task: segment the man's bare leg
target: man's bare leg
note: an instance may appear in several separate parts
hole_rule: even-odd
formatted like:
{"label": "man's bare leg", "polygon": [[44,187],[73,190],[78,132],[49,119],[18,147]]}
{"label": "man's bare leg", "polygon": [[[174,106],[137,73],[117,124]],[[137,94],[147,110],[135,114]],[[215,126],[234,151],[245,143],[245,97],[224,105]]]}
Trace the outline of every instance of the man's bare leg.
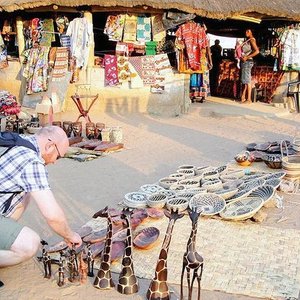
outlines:
{"label": "man's bare leg", "polygon": [[38,234],[28,227],[24,227],[21,231],[12,245],[10,250],[0,250],[0,267],[4,267],[11,266],[18,264],[27,260],[34,256],[38,250],[40,245],[40,238]]}

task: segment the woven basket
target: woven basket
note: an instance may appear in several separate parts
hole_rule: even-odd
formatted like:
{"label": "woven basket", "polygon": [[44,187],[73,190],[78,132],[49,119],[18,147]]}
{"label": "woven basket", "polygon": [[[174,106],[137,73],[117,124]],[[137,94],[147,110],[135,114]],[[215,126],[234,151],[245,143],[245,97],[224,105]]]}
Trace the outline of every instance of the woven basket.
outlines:
{"label": "woven basket", "polygon": [[190,201],[195,194],[196,194],[195,192],[185,191],[179,191],[176,193],[176,197],[183,198],[185,198]]}
{"label": "woven basket", "polygon": [[215,192],[216,194],[221,196],[224,200],[226,200],[234,196],[238,191],[237,187],[232,189],[225,189],[218,191]]}
{"label": "woven basket", "polygon": [[190,201],[189,205],[191,209],[196,208],[198,210],[202,209],[203,210],[202,214],[205,215],[215,215],[219,213],[224,209],[226,204],[224,199],[220,196],[216,194],[212,193],[208,193],[204,194],[198,194],[194,195]]}
{"label": "woven basket", "polygon": [[265,185],[263,186],[258,188],[252,191],[249,195],[249,197],[259,197],[263,199],[264,203],[266,203],[271,200],[274,196],[275,192],[275,188],[269,185]]}
{"label": "woven basket", "polygon": [[[290,174],[296,177],[299,172],[299,177],[300,175],[300,155],[289,155],[288,153],[288,149],[287,145],[285,141],[282,141],[281,144],[282,163],[282,166],[284,170],[291,171],[295,171],[291,173]],[[286,151],[286,156],[284,156],[283,145],[285,145]],[[289,171],[288,173],[287,171],[287,175],[289,175]]]}
{"label": "woven basket", "polygon": [[141,192],[149,194],[157,193],[162,190],[163,190],[165,189],[160,186],[156,184],[146,184],[142,186],[141,185],[140,190]]}
{"label": "woven basket", "polygon": [[171,185],[177,184],[178,183],[178,179],[174,178],[165,177],[167,178],[163,178],[159,180],[159,185],[164,188],[167,189],[169,189]]}
{"label": "woven basket", "polygon": [[179,169],[183,169],[194,170],[197,168],[193,165],[182,165],[177,168]]}
{"label": "woven basket", "polygon": [[265,185],[269,185],[273,187],[274,187],[275,190],[278,189],[279,185],[280,187],[281,181],[281,180],[277,178],[273,178],[272,180],[272,178],[267,180],[266,181]]}
{"label": "woven basket", "polygon": [[139,208],[146,207],[148,196],[148,194],[140,192],[130,192],[132,193],[127,193],[124,197],[124,204],[129,207],[135,208]]}
{"label": "woven basket", "polygon": [[212,170],[212,168],[208,166],[204,166],[200,167],[197,167],[195,170],[196,175],[201,175],[206,172],[210,170]]}
{"label": "woven basket", "polygon": [[203,174],[203,178],[204,180],[217,179],[219,178],[219,173],[216,171],[207,171],[209,172],[204,172]]}
{"label": "woven basket", "polygon": [[184,174],[186,178],[189,178],[194,176],[195,175],[195,171],[191,169],[178,169],[176,172],[180,174]]}
{"label": "woven basket", "polygon": [[178,210],[178,212],[181,212],[187,209],[190,201],[185,198],[179,197],[177,197],[172,199],[167,200],[166,205],[166,206],[169,210],[173,209],[174,210]]}
{"label": "woven basket", "polygon": [[194,178],[189,178],[191,179],[187,179],[181,180],[177,183],[180,185],[182,185],[186,187],[186,189],[193,188],[201,187],[200,186],[200,181],[196,180],[192,179]]}
{"label": "woven basket", "polygon": [[243,177],[245,175],[245,171],[243,170],[228,170],[226,174],[234,177],[238,178],[238,179]]}
{"label": "woven basket", "polygon": [[172,174],[171,174],[167,177],[169,178],[173,178],[178,180],[182,180],[186,178],[185,174],[179,173],[174,173]]}
{"label": "woven basket", "polygon": [[277,172],[275,173],[270,173],[262,177],[266,180],[273,179],[277,178],[275,179],[281,179],[287,174],[284,172]]}
{"label": "woven basket", "polygon": [[223,187],[222,181],[218,179],[212,179],[214,180],[203,181],[202,186],[202,187],[206,188],[208,192],[214,192],[222,189]]}
{"label": "woven basket", "polygon": [[175,184],[171,186],[170,189],[170,190],[175,191],[181,191],[186,190],[186,186],[181,185],[177,184]]}
{"label": "woven basket", "polygon": [[167,196],[168,198],[169,199],[174,198],[176,195],[176,191],[170,190],[163,190],[158,192],[160,193],[158,194],[163,194]]}
{"label": "woven basket", "polygon": [[244,190],[252,190],[256,188],[264,185],[265,184],[265,180],[261,178],[262,179],[257,179],[250,181],[247,182],[239,186],[238,189],[239,191]]}
{"label": "woven basket", "polygon": [[168,198],[165,194],[159,193],[155,193],[150,195],[147,200],[147,204],[149,207],[158,208],[162,208],[164,207],[166,202],[168,199]]}
{"label": "woven basket", "polygon": [[263,199],[259,197],[251,197],[247,197],[242,199],[234,202],[232,202],[226,205],[225,209],[220,213],[220,216],[225,219],[230,220],[236,221],[245,220],[252,217],[260,210],[264,203]]}
{"label": "woven basket", "polygon": [[216,171],[220,174],[221,174],[227,171],[228,167],[229,166],[225,165],[223,166],[222,166],[215,168],[214,172],[215,171]]}

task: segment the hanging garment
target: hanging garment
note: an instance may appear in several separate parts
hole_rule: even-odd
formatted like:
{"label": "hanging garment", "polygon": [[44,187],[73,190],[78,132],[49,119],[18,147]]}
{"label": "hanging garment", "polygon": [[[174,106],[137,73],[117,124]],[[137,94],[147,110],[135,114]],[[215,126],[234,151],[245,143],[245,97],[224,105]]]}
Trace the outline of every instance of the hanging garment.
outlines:
{"label": "hanging garment", "polygon": [[163,18],[161,14],[160,16],[159,14],[151,17],[152,29],[153,39],[151,40],[158,42],[159,42],[163,41],[166,37],[166,33],[165,29],[163,25],[162,18]]}
{"label": "hanging garment", "polygon": [[118,84],[119,82],[118,78],[117,61],[117,57],[113,55],[104,55],[104,62],[103,62],[105,70],[105,86],[114,86]]}
{"label": "hanging garment", "polygon": [[68,28],[66,33],[71,39],[71,56],[76,57],[76,67],[81,68],[86,66],[88,62],[89,50],[89,46],[93,39],[93,31],[92,24],[88,22],[87,18],[76,18],[71,21]]}
{"label": "hanging garment", "polygon": [[41,47],[42,46],[51,47],[51,43],[55,41],[54,28],[54,23],[52,19],[43,19],[45,20],[40,20],[40,28],[41,34],[39,42]]}
{"label": "hanging garment", "polygon": [[119,82],[123,82],[130,81],[130,73],[128,61],[128,57],[124,56],[118,56],[117,59],[118,72],[118,76]]}
{"label": "hanging garment", "polygon": [[145,57],[141,57],[142,63],[142,78],[145,86],[146,85],[150,85],[155,84],[155,57],[153,56],[143,56]]}
{"label": "hanging garment", "polygon": [[300,71],[300,29],[296,28],[291,28],[293,29],[289,29],[285,30],[285,31],[281,37],[281,43],[283,44],[282,61],[282,70],[286,71],[290,71],[292,70],[296,71]]}
{"label": "hanging garment", "polygon": [[[201,67],[200,62],[200,50],[209,46],[208,38],[205,32],[205,28],[194,22],[189,22],[180,26],[176,32],[177,45],[180,45],[180,51],[186,56],[189,68],[194,71],[199,71]],[[180,58],[182,59],[182,55]]]}
{"label": "hanging garment", "polygon": [[112,41],[121,41],[122,39],[125,21],[125,15],[115,15],[117,16],[112,15],[108,16],[105,26],[104,33],[104,34],[108,35],[109,40]]}
{"label": "hanging garment", "polygon": [[137,16],[131,15],[133,16],[126,15],[125,20],[124,30],[123,39],[124,42],[134,42],[136,41],[137,27]]}
{"label": "hanging garment", "polygon": [[138,17],[137,20],[137,41],[144,42],[151,41],[151,18],[143,17]]}
{"label": "hanging garment", "polygon": [[48,59],[49,47],[41,47],[37,48],[33,48],[29,50],[25,50],[23,54],[27,60],[25,67],[23,71],[23,75],[26,79],[26,92],[28,95],[34,93],[42,92],[47,90],[48,86]]}
{"label": "hanging garment", "polygon": [[66,47],[58,47],[56,50],[56,54],[54,66],[52,74],[52,81],[63,81],[66,74],[68,70],[69,52],[68,48]]}

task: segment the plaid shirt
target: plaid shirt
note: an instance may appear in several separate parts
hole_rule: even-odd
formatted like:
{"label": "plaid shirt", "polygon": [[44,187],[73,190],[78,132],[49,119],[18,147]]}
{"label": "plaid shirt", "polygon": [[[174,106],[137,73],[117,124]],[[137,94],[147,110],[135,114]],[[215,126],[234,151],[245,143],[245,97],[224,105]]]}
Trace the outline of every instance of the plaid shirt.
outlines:
{"label": "plaid shirt", "polygon": [[[25,193],[28,192],[50,189],[48,181],[48,173],[45,167],[44,161],[41,157],[40,151],[35,137],[22,136],[22,138],[30,141],[37,149],[37,153],[30,149],[22,146],[17,146],[12,148],[5,154],[0,157],[0,215],[7,216],[11,215],[16,207],[22,200]],[[7,192],[9,193],[2,193]]]}

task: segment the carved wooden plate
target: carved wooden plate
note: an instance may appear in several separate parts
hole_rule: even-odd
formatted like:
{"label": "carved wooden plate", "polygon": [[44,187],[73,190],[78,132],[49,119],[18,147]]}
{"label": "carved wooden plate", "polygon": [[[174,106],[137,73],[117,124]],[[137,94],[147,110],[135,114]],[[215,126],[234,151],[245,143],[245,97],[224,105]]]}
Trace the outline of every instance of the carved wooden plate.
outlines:
{"label": "carved wooden plate", "polygon": [[136,233],[135,238],[134,236],[133,242],[134,246],[143,249],[148,249],[152,247],[157,240],[159,236],[160,232],[156,227],[147,227]]}

